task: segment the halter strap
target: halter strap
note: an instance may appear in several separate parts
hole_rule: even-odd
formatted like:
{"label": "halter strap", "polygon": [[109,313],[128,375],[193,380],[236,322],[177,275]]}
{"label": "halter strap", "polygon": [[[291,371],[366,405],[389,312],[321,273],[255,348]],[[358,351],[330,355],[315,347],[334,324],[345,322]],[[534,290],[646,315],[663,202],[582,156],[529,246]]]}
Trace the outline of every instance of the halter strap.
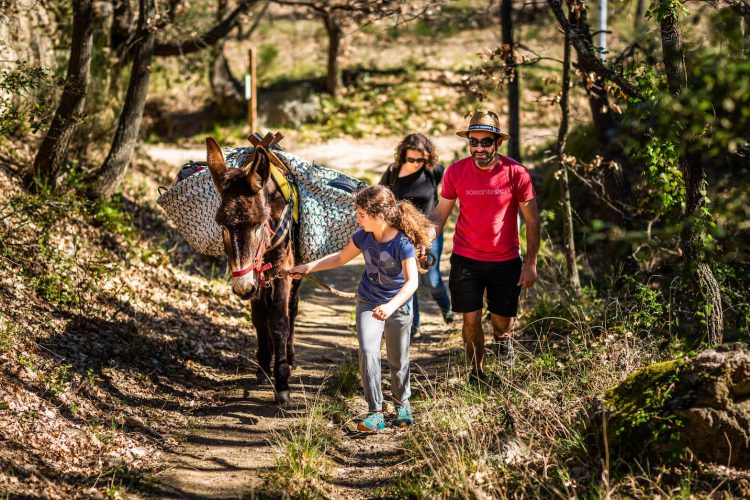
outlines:
{"label": "halter strap", "polygon": [[254,257],[252,263],[248,266],[238,271],[232,271],[232,277],[241,277],[255,270],[260,274],[261,285],[266,286],[266,281],[263,273],[274,266],[270,263],[263,263],[263,256],[266,251],[266,247],[273,236],[274,232],[271,228],[269,223],[267,221],[264,225],[260,227],[260,231],[265,231],[265,234],[260,243],[257,249]]}

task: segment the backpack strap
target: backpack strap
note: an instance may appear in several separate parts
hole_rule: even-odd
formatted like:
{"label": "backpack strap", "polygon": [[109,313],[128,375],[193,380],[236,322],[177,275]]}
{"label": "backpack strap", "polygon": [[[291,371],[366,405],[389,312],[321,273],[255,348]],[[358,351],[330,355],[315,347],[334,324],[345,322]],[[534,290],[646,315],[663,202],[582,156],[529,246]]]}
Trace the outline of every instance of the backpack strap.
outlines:
{"label": "backpack strap", "polygon": [[381,183],[393,191],[397,182],[398,170],[396,163],[391,163],[387,168],[381,180]]}

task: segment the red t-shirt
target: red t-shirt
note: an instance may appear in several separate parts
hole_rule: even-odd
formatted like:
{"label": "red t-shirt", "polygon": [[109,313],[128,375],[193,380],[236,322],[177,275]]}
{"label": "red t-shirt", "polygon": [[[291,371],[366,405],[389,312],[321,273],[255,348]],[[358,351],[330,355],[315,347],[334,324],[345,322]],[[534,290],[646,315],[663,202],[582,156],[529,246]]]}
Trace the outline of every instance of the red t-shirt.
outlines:
{"label": "red t-shirt", "polygon": [[475,260],[497,262],[519,258],[519,245],[517,220],[519,203],[533,199],[535,194],[528,170],[519,163],[508,157],[500,156],[500,160],[494,168],[488,171],[483,171],[476,167],[471,156],[453,164],[446,170],[443,181],[441,196],[447,199],[459,199],[459,212],[453,240],[453,253]]}

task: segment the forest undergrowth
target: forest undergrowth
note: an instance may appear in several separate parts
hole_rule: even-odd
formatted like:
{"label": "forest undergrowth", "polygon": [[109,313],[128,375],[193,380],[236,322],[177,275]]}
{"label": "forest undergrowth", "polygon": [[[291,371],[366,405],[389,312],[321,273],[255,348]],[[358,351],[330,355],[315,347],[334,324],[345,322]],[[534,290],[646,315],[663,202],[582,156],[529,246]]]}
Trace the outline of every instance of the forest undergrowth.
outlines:
{"label": "forest undergrowth", "polygon": [[[578,299],[567,294],[558,256],[547,252],[540,263],[541,277],[532,292],[527,295],[516,333],[516,357],[511,361],[497,359],[492,343],[488,343],[487,380],[479,385],[469,383],[463,350],[447,351],[438,366],[416,367],[413,403],[416,423],[403,437],[399,464],[393,467],[392,479],[377,490],[384,497],[410,498],[641,497],[668,498],[716,497],[725,499],[750,495],[750,475],[746,470],[688,460],[678,465],[650,464],[647,456],[635,461],[610,455],[593,444],[596,440],[587,426],[596,400],[641,368],[666,360],[683,359],[696,355],[681,337],[669,334],[669,310],[654,289],[621,275],[619,296],[601,297],[593,286],[586,286]],[[267,484],[308,498],[329,497],[335,465],[347,451],[342,444],[356,410],[357,366],[346,363],[329,375],[328,384],[307,398],[308,416],[304,422],[278,435],[279,467]],[[488,340],[491,328],[488,322],[484,326]],[[644,410],[643,419],[655,417]]]}
{"label": "forest undergrowth", "polygon": [[163,221],[152,205],[142,204],[145,189],[156,189],[152,184],[133,185],[122,196],[98,205],[84,198],[82,176],[71,173],[56,193],[29,194],[21,189],[18,175],[10,168],[0,170],[0,311],[0,491],[5,496],[42,496],[50,498],[103,497],[120,498],[133,492],[155,494],[155,475],[164,465],[164,454],[180,445],[190,431],[193,411],[217,402],[225,389],[224,375],[248,370],[250,350],[244,330],[249,315],[225,284],[221,260],[198,258]]}

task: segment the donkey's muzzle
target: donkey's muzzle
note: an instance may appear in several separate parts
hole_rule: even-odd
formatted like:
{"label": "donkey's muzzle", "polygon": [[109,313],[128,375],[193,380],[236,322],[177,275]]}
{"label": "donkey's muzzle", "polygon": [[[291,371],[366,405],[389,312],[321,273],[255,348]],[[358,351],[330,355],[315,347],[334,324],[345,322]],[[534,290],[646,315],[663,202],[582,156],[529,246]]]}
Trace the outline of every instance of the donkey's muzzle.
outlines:
{"label": "donkey's muzzle", "polygon": [[259,295],[260,288],[256,286],[250,287],[246,287],[242,289],[238,290],[237,288],[233,286],[232,290],[235,295],[244,300],[251,300],[257,298]]}

